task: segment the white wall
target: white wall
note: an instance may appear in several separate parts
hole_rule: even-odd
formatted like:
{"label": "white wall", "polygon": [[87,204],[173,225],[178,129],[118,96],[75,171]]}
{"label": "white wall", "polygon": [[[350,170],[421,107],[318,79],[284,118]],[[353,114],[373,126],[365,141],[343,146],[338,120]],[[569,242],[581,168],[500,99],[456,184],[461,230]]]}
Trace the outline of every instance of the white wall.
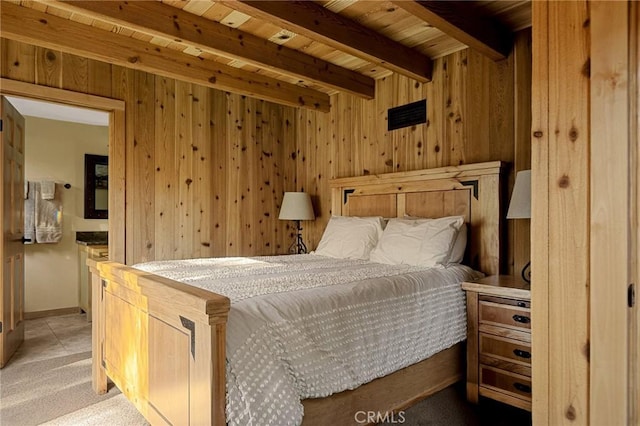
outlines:
{"label": "white wall", "polygon": [[108,127],[80,124],[25,116],[25,176],[28,181],[53,180],[59,183],[71,183],[71,189],[62,188],[63,214],[62,224],[63,234],[61,242],[54,244],[41,244],[25,245],[25,312],[33,312],[74,307],[78,306],[79,279],[78,248],[75,239],[75,231],[108,231],[108,220],[84,219],[84,154],[108,155]]}

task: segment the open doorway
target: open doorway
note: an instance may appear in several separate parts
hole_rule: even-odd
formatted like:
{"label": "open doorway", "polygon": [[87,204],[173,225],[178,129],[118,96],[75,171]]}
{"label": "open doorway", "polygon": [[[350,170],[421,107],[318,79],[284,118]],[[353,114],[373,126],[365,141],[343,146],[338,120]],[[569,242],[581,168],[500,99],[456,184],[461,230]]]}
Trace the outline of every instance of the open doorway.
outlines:
{"label": "open doorway", "polygon": [[[101,111],[107,114],[109,126],[108,135],[108,156],[118,166],[108,165],[108,185],[109,189],[108,202],[110,214],[108,225],[109,245],[108,253],[109,259],[125,262],[125,242],[124,238],[125,220],[125,202],[124,198],[125,170],[125,152],[124,101],[112,99],[65,90],[0,78],[0,95],[48,101],[64,105],[80,107]],[[8,277],[24,275],[24,267],[17,269],[2,262],[2,288],[13,288],[11,282],[6,282]],[[24,303],[12,303],[11,318],[20,323],[24,317]],[[18,210],[22,213],[22,179],[19,186],[3,185],[4,189],[13,188],[10,193],[20,193]],[[49,279],[54,282],[57,278],[53,271],[49,271]],[[3,330],[0,326],[0,333],[4,340],[8,327]],[[1,313],[3,317],[8,311],[3,305]],[[6,136],[16,133],[5,131]],[[2,359],[9,360],[10,353]],[[18,282],[23,283],[23,280],[12,280]],[[14,312],[13,307],[20,310]],[[17,343],[13,348],[19,347]],[[72,272],[77,276],[77,271]],[[65,188],[60,191],[68,190]]]}
{"label": "open doorway", "polygon": [[[95,200],[96,196],[89,196],[89,191],[104,192],[108,188],[105,180],[106,172],[100,174],[100,189],[95,184],[97,167],[106,168],[109,140],[109,113],[25,98],[6,97],[25,119],[25,153],[24,158],[25,184],[25,207],[28,211],[25,215],[37,227],[41,225],[34,217],[40,216],[34,206],[45,206],[43,187],[48,184],[53,191],[48,202],[59,212],[58,230],[54,238],[42,237],[41,233],[25,228],[25,286],[24,299],[25,319],[74,313],[80,308],[90,321],[90,286],[83,262],[89,253],[107,253],[108,223],[106,213],[97,218],[86,210],[86,199]],[[105,158],[101,165],[90,164],[88,160],[96,157]],[[107,197],[97,197],[103,200]]]}

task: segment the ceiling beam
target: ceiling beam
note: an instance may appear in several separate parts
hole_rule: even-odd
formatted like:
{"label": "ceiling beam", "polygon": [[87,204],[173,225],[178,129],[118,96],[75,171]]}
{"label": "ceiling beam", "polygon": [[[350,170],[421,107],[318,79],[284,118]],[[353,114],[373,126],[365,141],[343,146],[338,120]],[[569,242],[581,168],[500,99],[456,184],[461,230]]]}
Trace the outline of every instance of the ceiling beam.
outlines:
{"label": "ceiling beam", "polygon": [[340,91],[350,93],[368,99],[373,99],[375,95],[375,80],[362,74],[336,65],[296,50],[274,43],[251,34],[187,12],[159,2],[139,1],[72,1],[55,3],[55,7],[78,13],[146,33],[150,35],[183,42],[205,51],[233,59],[240,59],[250,64],[292,77],[308,81]]}
{"label": "ceiling beam", "polygon": [[204,86],[232,92],[291,106],[303,107],[326,112],[330,110],[329,96],[320,92],[244,71],[212,61],[193,56],[171,49],[158,46],[115,33],[99,29],[7,2],[3,2],[1,10],[2,37],[118,65]]}
{"label": "ceiling beam", "polygon": [[465,1],[423,1],[391,0],[394,4],[468,46],[476,50],[494,60],[500,60],[506,58],[511,50],[513,39],[512,32],[499,22],[485,14],[479,12],[477,8]]}
{"label": "ceiling beam", "polygon": [[262,20],[268,21],[293,32],[393,71],[417,80],[421,82],[427,82],[431,80],[432,62],[430,58],[415,50],[392,40],[347,18],[333,12],[312,1],[237,1],[221,1],[226,6]]}

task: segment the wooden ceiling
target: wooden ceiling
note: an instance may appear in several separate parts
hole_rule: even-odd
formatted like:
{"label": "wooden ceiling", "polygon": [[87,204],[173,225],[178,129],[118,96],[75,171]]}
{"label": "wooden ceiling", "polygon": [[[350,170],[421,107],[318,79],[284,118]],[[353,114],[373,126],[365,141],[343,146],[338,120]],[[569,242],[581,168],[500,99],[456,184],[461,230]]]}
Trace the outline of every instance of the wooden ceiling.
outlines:
{"label": "wooden ceiling", "polygon": [[495,60],[503,59],[511,51],[512,33],[531,25],[531,4],[529,0],[507,1],[419,1],[405,0],[253,1],[164,0],[160,1],[2,1],[0,34],[4,37],[224,90],[284,104],[328,111],[330,107],[329,96],[342,90],[367,99],[375,98],[375,80],[395,72],[423,82],[431,81],[432,60],[470,46]]}

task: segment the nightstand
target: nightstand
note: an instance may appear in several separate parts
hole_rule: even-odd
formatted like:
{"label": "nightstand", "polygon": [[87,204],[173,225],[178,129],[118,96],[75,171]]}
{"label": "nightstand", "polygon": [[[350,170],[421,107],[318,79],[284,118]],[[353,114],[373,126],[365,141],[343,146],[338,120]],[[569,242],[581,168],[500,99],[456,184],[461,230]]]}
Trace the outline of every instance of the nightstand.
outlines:
{"label": "nightstand", "polygon": [[488,277],[472,282],[463,282],[462,287],[466,292],[468,328],[467,335],[467,397],[470,402],[478,403],[480,395],[531,411],[531,324],[530,285],[517,277],[497,275]]}

